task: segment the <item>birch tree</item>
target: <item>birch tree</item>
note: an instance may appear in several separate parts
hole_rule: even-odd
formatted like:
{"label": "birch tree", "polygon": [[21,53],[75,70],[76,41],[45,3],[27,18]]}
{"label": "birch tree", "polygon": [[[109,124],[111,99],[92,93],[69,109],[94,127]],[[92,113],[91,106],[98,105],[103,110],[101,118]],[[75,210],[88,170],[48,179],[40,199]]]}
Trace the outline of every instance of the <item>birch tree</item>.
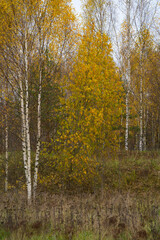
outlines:
{"label": "birch tree", "polygon": [[110,12],[111,1],[109,0],[108,1],[104,0],[87,0],[83,8],[83,13],[84,21],[86,25],[93,26],[94,30],[95,31],[99,32],[100,30],[101,34],[106,33],[109,35],[111,34],[111,10]]}
{"label": "birch tree", "polygon": [[126,123],[125,140],[125,150],[128,151],[129,147],[128,148],[129,142],[129,115],[130,117],[129,108],[129,101],[130,91],[131,73],[131,67],[130,58],[131,48],[130,50],[131,42],[131,24],[130,20],[131,16],[130,17],[131,11],[131,0],[126,0],[127,16],[127,49],[126,54],[127,58],[126,75],[125,77],[126,81]]}
{"label": "birch tree", "polygon": [[[143,62],[146,55],[144,45],[145,45],[143,35],[145,28],[151,27],[152,23],[153,23],[154,15],[156,11],[156,4],[153,4],[152,11],[150,11],[151,6],[151,2],[145,0],[132,2],[131,0],[126,0],[124,4],[126,8],[126,20],[123,25],[122,41],[121,54],[122,54],[121,63],[122,68],[121,71],[125,82],[126,96],[126,121],[125,126],[125,150],[129,150],[129,129],[132,129],[132,119],[131,121],[132,107],[133,105],[131,101],[136,97],[139,101],[138,109],[139,121],[138,125],[139,127],[139,131],[138,135],[139,139],[139,145],[138,147],[141,152],[146,145],[146,125],[144,115],[147,120],[147,113],[146,115],[147,110],[145,110],[144,105],[145,100],[144,99],[145,94],[144,91],[145,87],[143,78],[145,71],[143,67]],[[140,58],[138,62],[140,70],[138,80],[139,78],[139,96],[137,96],[137,92],[133,89],[136,89],[136,86],[134,86],[134,80],[132,83],[132,73],[133,75],[135,70],[132,66],[131,59],[134,54],[133,49],[136,44],[141,45]]]}
{"label": "birch tree", "polygon": [[[64,26],[65,32],[65,36],[60,38],[60,32],[59,27],[62,26],[60,22],[65,22],[66,24],[74,20],[74,16],[71,12],[70,8],[69,1],[65,0],[53,1],[18,1],[20,2],[14,1],[10,2],[10,0],[5,1],[3,0],[0,6],[3,11],[3,16],[0,21],[8,20],[5,23],[4,33],[1,38],[4,44],[1,48],[1,52],[6,65],[11,77],[8,82],[13,86],[16,93],[19,96],[21,113],[21,133],[23,158],[26,180],[28,203],[31,203],[32,193],[35,199],[37,184],[40,149],[41,133],[41,107],[43,72],[43,68],[45,57],[45,53],[47,46],[51,53],[58,56],[55,62],[57,61],[57,65],[61,64],[61,60],[64,56],[64,51],[66,55],[69,54],[69,49],[72,48],[68,40],[71,35],[71,28],[69,29],[69,24]],[[38,80],[37,87],[38,85],[37,102],[37,132],[36,130],[37,138],[35,149],[35,165],[33,181],[33,185],[32,187],[31,156],[31,152],[35,148],[31,147],[31,140],[30,119],[31,113],[30,111],[31,107],[30,98],[31,100],[30,91],[30,86],[33,79],[31,79],[32,75],[32,65],[37,64],[38,76]],[[53,47],[57,44],[62,47],[60,53],[58,48],[56,49],[57,53]],[[56,39],[60,39],[59,43]]]}
{"label": "birch tree", "polygon": [[139,83],[140,81],[139,90],[139,125],[140,129],[139,136],[139,150],[142,151],[147,148],[146,147],[146,122],[147,116],[146,111],[147,105],[143,104],[146,102],[145,98],[147,93],[146,88],[147,88],[147,84],[145,81],[145,77],[147,69],[144,68],[144,64],[147,59],[147,51],[146,44],[148,40],[146,38],[146,31],[151,29],[154,22],[154,18],[157,10],[157,3],[152,1],[145,0],[141,0],[137,2],[137,17],[135,20],[135,26],[139,40],[138,42],[140,50],[139,69],[140,69],[139,76]]}
{"label": "birch tree", "polygon": [[4,77],[2,74],[0,80],[1,78],[1,96],[2,112],[1,110],[2,118],[1,124],[4,134],[4,153],[5,157],[4,158],[5,173],[4,182],[4,191],[7,192],[8,190],[8,168],[9,150],[9,134],[8,117],[9,110],[8,107],[8,89],[7,82],[4,81]]}

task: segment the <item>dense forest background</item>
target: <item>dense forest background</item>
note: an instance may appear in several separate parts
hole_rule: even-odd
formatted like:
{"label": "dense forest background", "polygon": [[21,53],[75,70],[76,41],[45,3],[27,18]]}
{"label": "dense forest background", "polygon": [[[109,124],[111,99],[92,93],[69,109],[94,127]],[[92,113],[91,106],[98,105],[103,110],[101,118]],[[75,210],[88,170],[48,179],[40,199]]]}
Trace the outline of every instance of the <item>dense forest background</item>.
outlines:
{"label": "dense forest background", "polygon": [[[127,175],[124,181],[116,169],[120,169],[117,160],[125,158],[122,167],[126,167],[126,155],[131,152],[135,155],[140,153],[157,155],[160,147],[160,50],[159,41],[160,33],[159,10],[159,1],[137,0],[133,2],[132,0],[121,1],[121,9],[117,9],[116,2],[108,0],[87,0],[83,2],[83,11],[80,22],[76,17],[71,1],[67,0],[1,0],[0,5],[0,146],[1,157],[0,166],[1,192],[16,189],[20,191],[27,190],[27,196],[29,204],[35,198],[38,191],[51,191],[55,192],[64,191],[88,191],[93,192],[97,189],[107,189],[125,184],[125,188],[133,180],[137,172]],[[122,10],[125,17],[123,22],[119,28],[117,10]],[[123,176],[133,167],[131,162]],[[115,173],[115,182],[111,180]]]}

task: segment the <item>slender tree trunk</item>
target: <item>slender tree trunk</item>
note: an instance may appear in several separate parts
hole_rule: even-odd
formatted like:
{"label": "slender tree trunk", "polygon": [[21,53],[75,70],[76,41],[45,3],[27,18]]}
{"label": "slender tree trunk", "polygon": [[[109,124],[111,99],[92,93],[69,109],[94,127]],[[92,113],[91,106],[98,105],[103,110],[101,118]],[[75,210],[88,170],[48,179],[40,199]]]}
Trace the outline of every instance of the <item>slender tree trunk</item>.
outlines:
{"label": "slender tree trunk", "polygon": [[40,148],[41,142],[40,144],[41,132],[41,85],[40,88],[40,93],[38,95],[38,112],[37,127],[37,143],[36,150],[35,165],[34,175],[33,190],[33,196],[35,200],[36,194],[37,184],[38,174],[39,158],[40,152]]}
{"label": "slender tree trunk", "polygon": [[25,101],[25,107],[26,115],[25,113],[26,120],[25,118],[26,124],[26,136],[27,154],[27,158],[28,176],[27,189],[28,201],[29,205],[31,202],[32,194],[32,190],[31,173],[31,154],[30,137],[29,120],[29,95],[28,78],[28,42],[27,37],[26,24],[27,20],[25,20],[25,50],[24,54],[25,70],[25,86],[26,90]]}
{"label": "slender tree trunk", "polygon": [[23,157],[24,167],[26,180],[27,186],[28,184],[28,170],[27,157],[27,153],[26,136],[26,119],[25,114],[24,99],[24,95],[23,90],[22,81],[20,78],[20,94],[21,116],[21,125],[22,133],[21,131],[22,137],[22,147]]}
{"label": "slender tree trunk", "polygon": [[39,66],[39,84],[38,101],[37,118],[37,142],[36,149],[35,166],[34,173],[33,190],[33,197],[35,201],[37,185],[38,175],[39,157],[40,153],[40,148],[41,144],[40,140],[41,136],[41,100],[42,84],[42,67],[41,50],[41,33],[40,31],[39,48],[40,59]]}
{"label": "slender tree trunk", "polygon": [[143,4],[143,0],[141,0],[140,7],[141,11],[140,12],[140,46],[141,44],[140,49],[140,133],[139,146],[139,150],[142,151],[143,151],[143,67],[142,62],[143,54],[143,50],[142,33],[143,25],[142,18]]}
{"label": "slender tree trunk", "polygon": [[6,114],[6,119],[5,134],[5,192],[9,191],[8,190],[8,121],[7,112]]}
{"label": "slender tree trunk", "polygon": [[4,189],[6,193],[8,190],[8,155],[9,157],[8,150],[8,138],[9,140],[8,133],[8,114],[7,103],[6,98],[8,95],[8,86],[6,82],[4,90],[2,86],[2,97],[4,100],[5,114],[4,118],[5,116],[5,140],[4,138],[5,146],[5,180]]}
{"label": "slender tree trunk", "polygon": [[159,109],[158,110],[158,140],[157,138],[158,144],[158,150],[160,147],[160,122]]}
{"label": "slender tree trunk", "polygon": [[147,127],[147,109],[145,109],[144,114],[144,129],[143,142],[143,146],[145,152],[147,148],[146,145],[146,141]]}
{"label": "slender tree trunk", "polygon": [[127,88],[126,99],[126,125],[125,140],[125,150],[128,151],[128,147],[129,137],[129,91]]}
{"label": "slender tree trunk", "polygon": [[143,80],[141,76],[140,83],[140,135],[139,146],[139,150],[142,151],[143,151]]}
{"label": "slender tree trunk", "polygon": [[130,87],[131,75],[131,71],[130,54],[130,46],[131,42],[130,25],[130,14],[131,0],[126,0],[127,10],[127,29],[128,27],[127,34],[127,62],[126,79],[126,84],[127,88],[126,95],[126,123],[125,140],[125,150],[128,151],[129,147],[129,116],[130,115],[129,108],[129,101]]}
{"label": "slender tree trunk", "polygon": [[154,123],[155,125],[154,120],[154,116],[152,113],[152,149],[155,150],[155,130]]}

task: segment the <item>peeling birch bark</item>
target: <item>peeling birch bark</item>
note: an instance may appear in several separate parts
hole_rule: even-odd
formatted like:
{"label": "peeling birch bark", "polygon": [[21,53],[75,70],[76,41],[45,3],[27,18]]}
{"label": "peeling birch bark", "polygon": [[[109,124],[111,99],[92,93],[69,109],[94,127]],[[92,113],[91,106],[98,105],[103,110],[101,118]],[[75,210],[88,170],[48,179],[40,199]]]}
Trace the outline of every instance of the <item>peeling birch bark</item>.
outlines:
{"label": "peeling birch bark", "polygon": [[[31,173],[31,154],[30,137],[29,120],[29,95],[28,78],[28,42],[27,35],[26,24],[27,20],[25,18],[25,47],[24,54],[25,72],[25,112],[26,130],[26,136],[27,154],[27,175],[28,173],[27,180],[27,193],[28,201],[29,205],[31,203],[32,195],[32,190]],[[25,14],[26,16],[26,13]]]}
{"label": "peeling birch bark", "polygon": [[20,78],[20,97],[21,113],[21,129],[22,133],[21,131],[22,137],[22,148],[23,158],[24,168],[25,172],[26,182],[28,182],[28,173],[27,158],[27,153],[26,138],[26,120],[25,116],[24,101],[24,97],[22,84],[22,80]]}

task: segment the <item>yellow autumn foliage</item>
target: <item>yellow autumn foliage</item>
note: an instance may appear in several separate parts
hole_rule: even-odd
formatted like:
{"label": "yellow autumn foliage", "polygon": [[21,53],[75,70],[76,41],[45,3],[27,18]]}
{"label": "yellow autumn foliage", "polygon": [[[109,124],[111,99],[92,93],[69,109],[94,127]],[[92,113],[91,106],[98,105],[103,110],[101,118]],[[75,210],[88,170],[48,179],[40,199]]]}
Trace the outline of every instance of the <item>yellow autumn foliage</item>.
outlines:
{"label": "yellow autumn foliage", "polygon": [[65,94],[61,102],[65,116],[63,119],[61,124],[62,128],[59,134],[59,139],[57,139],[57,144],[55,148],[55,154],[52,155],[51,160],[52,164],[55,164],[56,169],[53,181],[58,182],[58,177],[60,185],[63,182],[75,184],[79,186],[90,184],[94,185],[96,180],[94,179],[99,179],[99,175],[102,162],[98,160],[106,157],[108,152],[116,150],[118,145],[120,132],[119,133],[120,120],[123,104],[123,89],[112,55],[112,48],[108,36],[99,32],[96,33],[85,28],[84,33],[81,37],[81,42],[76,56],[74,60],[73,70],[69,77],[64,80],[62,88],[63,87]]}

